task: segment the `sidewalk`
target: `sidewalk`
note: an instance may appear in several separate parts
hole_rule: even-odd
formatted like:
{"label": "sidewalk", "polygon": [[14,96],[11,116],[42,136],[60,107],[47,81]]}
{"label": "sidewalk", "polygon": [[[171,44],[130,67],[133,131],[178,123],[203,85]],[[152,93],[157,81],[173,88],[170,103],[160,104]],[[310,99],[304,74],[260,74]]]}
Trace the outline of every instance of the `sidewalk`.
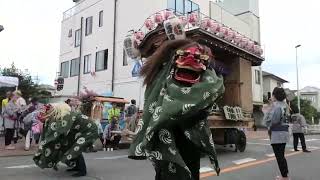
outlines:
{"label": "sidewalk", "polygon": [[25,140],[24,139],[20,139],[17,144],[15,144],[16,149],[14,150],[5,150],[4,147],[5,149],[4,141],[4,137],[0,137],[0,157],[18,156],[21,156],[32,155],[36,152],[37,148],[35,145],[32,145],[32,146],[29,151],[25,151],[24,148],[24,144]]}

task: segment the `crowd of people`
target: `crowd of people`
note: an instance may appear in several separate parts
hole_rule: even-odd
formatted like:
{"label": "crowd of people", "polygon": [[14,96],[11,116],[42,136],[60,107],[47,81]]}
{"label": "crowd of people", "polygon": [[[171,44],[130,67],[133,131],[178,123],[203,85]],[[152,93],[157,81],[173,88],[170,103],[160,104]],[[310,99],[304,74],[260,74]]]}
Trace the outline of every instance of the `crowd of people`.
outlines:
{"label": "crowd of people", "polygon": [[18,141],[24,137],[26,138],[25,145],[25,150],[29,150],[31,142],[34,138],[36,144],[39,142],[42,125],[42,123],[36,119],[38,111],[41,106],[37,98],[33,98],[29,99],[29,104],[27,104],[25,99],[22,96],[22,92],[18,91],[10,92],[10,91],[6,93],[6,99],[2,100],[2,104],[1,115],[3,122],[2,126],[4,127],[5,137],[5,150],[14,150],[16,149],[15,145]]}
{"label": "crowd of people", "polygon": [[[37,98],[33,98],[29,99],[28,104],[22,96],[22,93],[19,91],[9,92],[6,93],[6,99],[2,100],[1,116],[3,120],[2,126],[4,130],[5,144],[5,150],[16,150],[15,144],[19,141],[24,141],[25,146],[24,150],[29,150],[32,144],[38,145],[41,137],[40,136],[43,130],[43,122],[40,121],[38,117],[44,104],[40,103]],[[101,124],[101,119],[97,120],[96,123],[99,137],[103,146],[103,150],[108,151],[112,151],[119,148],[119,143],[122,137],[126,137],[129,141],[135,133],[136,127],[139,119],[141,118],[142,112],[138,110],[135,100],[131,100],[131,104],[126,108],[120,106],[116,103],[112,103],[112,108],[106,109],[108,121],[104,128]],[[73,112],[80,111],[79,103],[74,103],[74,99],[68,99],[64,102],[69,105]],[[96,151],[96,149],[90,146],[90,151]]]}

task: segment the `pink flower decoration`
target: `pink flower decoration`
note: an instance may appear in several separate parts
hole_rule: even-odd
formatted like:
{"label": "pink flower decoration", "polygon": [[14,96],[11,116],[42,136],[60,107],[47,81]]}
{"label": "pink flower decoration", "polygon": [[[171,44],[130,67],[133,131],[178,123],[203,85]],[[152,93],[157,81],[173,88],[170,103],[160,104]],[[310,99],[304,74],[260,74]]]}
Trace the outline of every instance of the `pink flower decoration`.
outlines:
{"label": "pink flower decoration", "polygon": [[167,9],[164,13],[164,19],[167,20],[172,16],[174,16],[174,13],[172,11],[168,10]]}
{"label": "pink flower decoration", "polygon": [[211,20],[211,27],[210,28],[211,32],[216,33],[218,33],[220,31],[221,25],[217,22],[213,20]]}
{"label": "pink flower decoration", "polygon": [[148,30],[152,30],[155,26],[155,25],[151,18],[149,18],[151,17],[147,18],[145,22],[145,26]]}
{"label": "pink flower decoration", "polygon": [[245,48],[246,47],[248,43],[248,39],[245,37],[243,37],[239,45],[241,46],[239,47]]}
{"label": "pink flower decoration", "polygon": [[253,51],[254,46],[254,42],[250,40],[249,40],[247,45],[246,48],[248,51]]}
{"label": "pink flower decoration", "polygon": [[208,18],[204,18],[201,22],[201,23],[200,27],[206,30],[210,28],[211,28],[212,24],[210,19]]}
{"label": "pink flower decoration", "polygon": [[163,23],[164,19],[163,15],[161,15],[163,14],[159,12],[155,14],[154,19],[155,23],[159,24]]}
{"label": "pink flower decoration", "polygon": [[135,33],[135,39],[140,40],[138,41],[142,41],[145,35],[144,34],[142,31],[138,31],[136,32]]}
{"label": "pink flower decoration", "polygon": [[194,26],[198,23],[199,18],[197,13],[194,12],[190,14],[188,18],[188,22]]}
{"label": "pink flower decoration", "polygon": [[182,26],[185,27],[187,25],[188,21],[186,17],[184,16],[179,16],[179,18],[181,21]]}
{"label": "pink flower decoration", "polygon": [[237,44],[239,44],[241,41],[243,37],[241,34],[236,33],[235,35],[234,42]]}

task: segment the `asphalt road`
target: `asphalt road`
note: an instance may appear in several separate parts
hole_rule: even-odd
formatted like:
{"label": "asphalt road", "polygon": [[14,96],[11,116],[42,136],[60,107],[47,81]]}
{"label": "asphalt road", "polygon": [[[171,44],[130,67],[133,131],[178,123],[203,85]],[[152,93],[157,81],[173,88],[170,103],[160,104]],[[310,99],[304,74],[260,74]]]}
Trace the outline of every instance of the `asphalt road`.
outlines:
{"label": "asphalt road", "polygon": [[[150,180],[154,179],[154,171],[149,161],[137,161],[126,159],[126,150],[119,151],[90,153],[84,155],[87,161],[88,176],[81,178],[72,178],[70,173],[65,172],[66,166],[60,166],[59,171],[55,171],[50,169],[42,170],[34,165],[31,156],[27,156],[0,158],[0,180],[50,180],[77,179],[89,180],[93,179],[108,180]],[[218,178],[209,167],[209,162],[207,158],[203,158],[201,162],[201,179],[208,180],[271,180],[276,176],[280,174],[276,163],[272,154],[272,150],[267,139],[258,139],[248,141],[247,151],[240,153],[235,153],[231,147],[217,147],[218,151],[219,161],[222,168],[222,173]],[[313,152],[309,154],[298,152],[292,152],[292,146],[288,145],[287,149],[289,169],[292,180],[320,180],[320,135],[315,136],[307,136],[307,144]]]}

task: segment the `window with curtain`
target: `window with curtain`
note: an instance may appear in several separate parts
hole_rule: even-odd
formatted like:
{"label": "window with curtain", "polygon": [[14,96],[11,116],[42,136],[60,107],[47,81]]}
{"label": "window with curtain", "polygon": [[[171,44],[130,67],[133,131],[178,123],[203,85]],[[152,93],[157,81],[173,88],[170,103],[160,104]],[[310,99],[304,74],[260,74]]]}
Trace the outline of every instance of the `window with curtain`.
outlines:
{"label": "window with curtain", "polygon": [[99,14],[99,27],[102,27],[103,25],[103,11],[100,11]]}
{"label": "window with curtain", "polygon": [[261,84],[260,70],[259,72],[259,70],[255,70],[255,83],[257,84]]}
{"label": "window with curtain", "polygon": [[79,68],[80,58],[76,58],[76,59],[71,60],[70,74],[71,78],[72,76],[76,76],[79,75],[79,70],[80,70]]}
{"label": "window with curtain", "polygon": [[64,79],[65,78],[69,77],[69,61],[65,61],[67,62],[63,62],[61,63],[60,72],[60,77],[61,75]]}
{"label": "window with curtain", "polygon": [[84,74],[90,73],[91,69],[91,54],[87,54],[89,55],[84,56]]}
{"label": "window with curtain", "polygon": [[103,50],[96,53],[96,57],[95,70],[98,71],[106,70],[108,66],[108,50],[106,49],[107,50]]}
{"label": "window with curtain", "polygon": [[86,25],[85,34],[86,36],[92,34],[92,27],[93,21],[93,17],[91,16],[92,17],[87,17],[86,20]]}

